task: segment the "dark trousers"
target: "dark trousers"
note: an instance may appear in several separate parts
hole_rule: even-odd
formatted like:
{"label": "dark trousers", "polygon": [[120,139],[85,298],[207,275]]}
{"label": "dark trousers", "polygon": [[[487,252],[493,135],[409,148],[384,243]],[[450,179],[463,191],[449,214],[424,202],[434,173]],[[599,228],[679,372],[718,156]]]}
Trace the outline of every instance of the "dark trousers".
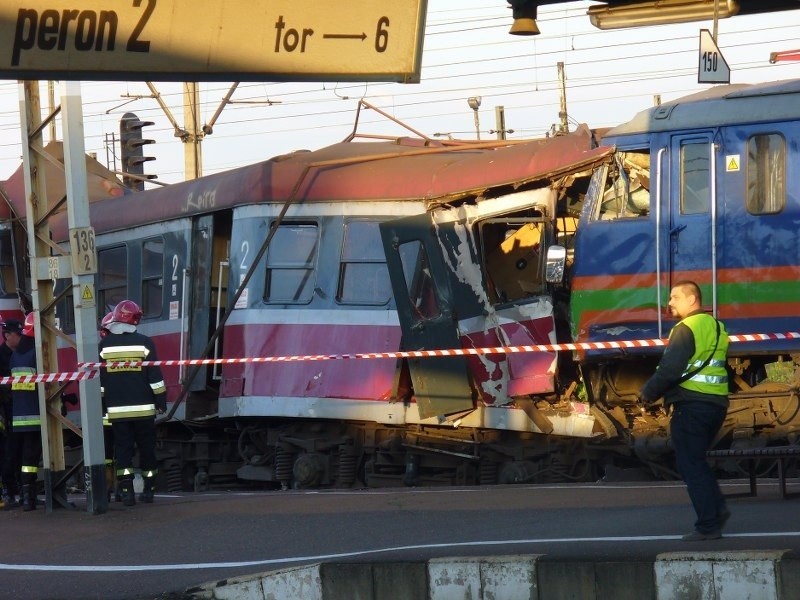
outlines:
{"label": "dark trousers", "polygon": [[4,486],[8,485],[8,493],[19,493],[14,482],[18,477],[23,485],[36,483],[38,476],[38,468],[42,454],[41,430],[37,429],[33,431],[17,431],[12,429],[12,433],[8,438],[3,476]]}
{"label": "dark trousers", "polygon": [[135,450],[138,449],[139,455],[139,468],[144,472],[157,470],[157,464],[155,450],[156,436],[155,423],[152,417],[136,419],[112,422],[114,446],[114,458],[118,476],[123,476],[127,472],[132,473]]}
{"label": "dark trousers", "polygon": [[726,510],[726,504],[715,476],[705,456],[724,421],[727,411],[726,407],[703,401],[680,401],[674,403],[670,427],[671,436],[678,470],[686,485],[688,493],[697,516],[694,529],[703,533],[709,533],[720,529],[720,513]]}

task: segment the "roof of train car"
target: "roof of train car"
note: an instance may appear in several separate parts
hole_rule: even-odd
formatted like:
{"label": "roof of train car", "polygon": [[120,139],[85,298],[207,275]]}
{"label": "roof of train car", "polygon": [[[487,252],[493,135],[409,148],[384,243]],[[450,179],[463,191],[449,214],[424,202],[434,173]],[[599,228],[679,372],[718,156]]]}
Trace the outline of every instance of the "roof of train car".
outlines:
{"label": "roof of train car", "polygon": [[[43,160],[46,203],[47,209],[53,209],[62,199],[66,193],[65,173],[62,166],[64,161],[64,150],[62,141],[50,141],[44,147],[45,154],[52,158]],[[111,171],[88,154],[85,162],[87,170],[87,189],[89,203],[123,195],[125,190],[123,182]],[[25,215],[25,185],[23,167],[22,163],[7,180],[0,183],[0,194],[12,205],[15,214]],[[6,218],[10,216],[9,208],[4,202],[0,207],[0,217]]]}
{"label": "roof of train car", "polygon": [[[633,119],[610,130],[603,136],[603,141],[619,136],[683,130],[762,121],[778,121],[790,119],[800,119],[800,79],[756,84],[739,84],[721,85],[656,106],[640,112]],[[765,109],[765,97],[769,97],[769,106]]]}
{"label": "roof of train car", "polygon": [[[582,125],[576,132],[558,137],[522,142],[490,142],[449,145],[436,141],[399,139],[394,141],[368,142],[343,142],[311,152],[305,151],[279,156],[263,162],[154,190],[131,193],[91,204],[91,223],[98,233],[117,230],[245,204],[296,202],[420,201],[445,202],[479,195],[486,190],[502,186],[512,186],[549,179],[603,159],[612,150],[597,146],[589,129]],[[63,213],[51,219],[51,228],[58,240],[64,234],[66,217]]]}

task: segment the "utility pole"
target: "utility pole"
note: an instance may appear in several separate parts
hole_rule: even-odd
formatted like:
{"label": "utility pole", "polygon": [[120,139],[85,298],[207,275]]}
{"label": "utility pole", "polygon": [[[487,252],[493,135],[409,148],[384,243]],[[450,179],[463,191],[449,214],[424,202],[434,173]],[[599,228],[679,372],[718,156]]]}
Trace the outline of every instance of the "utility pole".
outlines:
{"label": "utility pole", "polygon": [[559,115],[560,125],[558,131],[559,134],[566,134],[569,132],[567,107],[566,97],[564,62],[558,62],[557,65],[558,75],[560,90],[560,106]]}
{"label": "utility pole", "polygon": [[[53,314],[45,314],[43,308],[53,305],[53,278],[50,273],[46,261],[50,254],[50,232],[47,220],[48,206],[45,178],[43,132],[48,123],[55,119],[55,111],[50,113],[44,123],[41,118],[41,101],[38,81],[25,81],[20,83],[19,90],[23,158],[26,197],[27,246],[31,259],[31,292],[34,315],[34,329],[36,341],[36,361],[38,373],[57,372],[56,339],[53,327]],[[60,414],[60,398],[54,398],[57,394],[53,385],[39,383],[37,387],[42,437],[43,472],[47,512],[52,511],[56,495],[61,503],[66,503],[66,491],[56,489],[54,482],[56,474],[65,470],[65,461],[62,428],[55,414]]]}
{"label": "utility pole", "polygon": [[468,106],[473,110],[474,116],[474,122],[476,130],[476,135],[478,140],[482,139],[481,138],[480,133],[480,126],[479,115],[478,111],[481,104],[481,97],[479,96],[468,97]]}
{"label": "utility pole", "polygon": [[[48,80],[48,109],[51,114],[55,112],[56,107],[55,100],[55,82],[52,80]],[[56,120],[51,118],[49,125],[49,141],[53,141],[57,139],[56,128]]]}
{"label": "utility pole", "polygon": [[507,140],[507,133],[513,133],[514,129],[506,129],[505,122],[505,115],[504,106],[495,106],[496,130],[490,130],[489,133],[495,133],[498,140]]}
{"label": "utility pole", "polygon": [[[64,151],[67,198],[67,210],[70,245],[72,284],[77,360],[79,364],[98,361],[97,311],[94,278],[97,271],[97,256],[94,231],[90,224],[86,160],[80,81],[67,81],[62,83],[61,105],[63,109],[62,130]],[[99,376],[92,379],[79,381],[84,468],[84,477],[87,499],[87,512],[97,514],[106,512],[108,507],[105,473],[105,458],[100,385]]]}
{"label": "utility pole", "polygon": [[[27,245],[30,257],[31,287],[38,373],[58,373],[56,338],[68,339],[54,327],[54,280],[72,277],[77,343],[78,362],[97,362],[97,342],[95,296],[93,278],[97,263],[93,230],[88,225],[88,193],[79,86],[78,82],[67,82],[61,105],[42,122],[38,81],[23,81],[19,88],[23,160],[26,194]],[[46,510],[51,513],[56,503],[67,508],[63,426],[83,437],[84,463],[88,511],[95,514],[107,511],[99,380],[80,381],[81,413],[83,431],[61,415],[61,387],[56,384],[37,383],[41,425]],[[53,159],[45,154],[42,142],[42,131],[62,109],[66,184],[67,196],[56,205],[49,206],[44,176],[44,161]],[[48,217],[64,199],[67,203],[71,254],[51,240]]]}
{"label": "utility pole", "polygon": [[201,143],[204,135],[201,129],[199,113],[200,108],[199,95],[199,90],[197,82],[185,82],[183,96],[184,128],[185,136],[181,138],[185,145],[185,180],[198,178],[202,176],[202,152]]}

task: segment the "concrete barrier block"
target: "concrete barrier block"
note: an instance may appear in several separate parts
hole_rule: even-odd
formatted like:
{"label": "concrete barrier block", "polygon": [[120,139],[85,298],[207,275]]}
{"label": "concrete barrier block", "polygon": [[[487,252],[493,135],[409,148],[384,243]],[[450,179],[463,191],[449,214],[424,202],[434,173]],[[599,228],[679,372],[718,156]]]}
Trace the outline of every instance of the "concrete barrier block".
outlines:
{"label": "concrete barrier block", "polygon": [[251,576],[245,576],[240,578],[231,578],[190,588],[186,590],[183,597],[192,600],[230,600],[234,599],[251,600],[264,600],[261,578],[254,578]]}
{"label": "concrete barrier block", "polygon": [[429,596],[431,600],[536,600],[538,597],[536,575],[536,561],[539,555],[520,555],[518,556],[462,557],[430,560],[428,566]]}
{"label": "concrete barrier block", "polygon": [[[305,600],[323,600],[322,582],[319,564],[287,569],[264,574],[261,578],[263,593],[263,600],[285,600],[291,598],[301,598]],[[234,600],[235,596],[230,596],[230,600]]]}
{"label": "concrete barrier block", "polygon": [[778,564],[778,596],[779,600],[791,600],[797,597],[800,586],[800,557],[796,556],[791,552],[787,552],[781,558]]}
{"label": "concrete barrier block", "polygon": [[495,557],[485,558],[481,563],[482,599],[487,600],[537,600],[538,596],[536,573],[536,561],[539,555],[521,555],[519,556]]}
{"label": "concrete barrier block", "polygon": [[719,598],[735,598],[745,600],[779,600],[777,580],[777,565],[785,551],[736,551],[732,552],[667,553],[658,556],[655,565],[656,588],[658,600],[679,600],[690,598],[715,600]]}
{"label": "concrete barrier block", "polygon": [[712,563],[708,562],[692,560],[664,558],[656,561],[654,569],[656,582],[657,600],[681,600],[689,598],[696,600],[714,599],[714,580]]}
{"label": "concrete barrier block", "polygon": [[480,567],[481,558],[447,558],[445,559],[431,559],[428,564],[428,575],[430,600],[481,600]]}
{"label": "concrete barrier block", "polygon": [[639,561],[599,562],[595,563],[595,585],[596,600],[655,600],[656,595],[653,560]]}
{"label": "concrete barrier block", "polygon": [[373,565],[373,578],[374,600],[418,600],[428,598],[428,589],[427,566],[423,561],[416,563],[378,563]]}
{"label": "concrete barrier block", "polygon": [[539,600],[569,600],[578,598],[582,600],[595,600],[595,575],[594,564],[590,561],[551,561],[543,560],[537,564],[537,580],[539,591]]}
{"label": "concrete barrier block", "polygon": [[369,562],[365,564],[351,563],[322,563],[320,567],[320,575],[323,600],[375,600],[373,585],[373,577],[372,566]]}

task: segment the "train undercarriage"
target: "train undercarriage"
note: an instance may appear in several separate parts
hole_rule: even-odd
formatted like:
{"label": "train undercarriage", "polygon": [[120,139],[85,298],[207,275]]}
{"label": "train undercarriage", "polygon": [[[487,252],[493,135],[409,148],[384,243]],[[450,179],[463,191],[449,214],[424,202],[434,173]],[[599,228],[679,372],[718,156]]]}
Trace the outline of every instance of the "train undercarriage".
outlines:
{"label": "train undercarriage", "polygon": [[[636,403],[636,394],[644,378],[643,361],[628,363],[616,361],[583,369],[595,421],[592,438],[582,438],[498,430],[421,425],[389,426],[375,423],[302,419],[278,420],[252,418],[197,426],[186,423],[161,426],[159,439],[160,489],[198,491],[236,487],[290,489],[478,485],[579,482],[631,479],[677,479],[669,439],[669,414],[659,405],[648,411]],[[768,367],[761,359],[730,359],[736,390],[731,393],[729,414],[718,437],[716,447],[755,447],[797,443],[800,426],[800,356],[795,355]],[[564,410],[563,398],[526,399],[542,412]],[[734,461],[718,463],[720,477],[742,477],[744,473]],[[764,476],[772,470],[775,462],[765,459],[759,469]],[[570,386],[567,392],[575,394],[576,386]]]}

